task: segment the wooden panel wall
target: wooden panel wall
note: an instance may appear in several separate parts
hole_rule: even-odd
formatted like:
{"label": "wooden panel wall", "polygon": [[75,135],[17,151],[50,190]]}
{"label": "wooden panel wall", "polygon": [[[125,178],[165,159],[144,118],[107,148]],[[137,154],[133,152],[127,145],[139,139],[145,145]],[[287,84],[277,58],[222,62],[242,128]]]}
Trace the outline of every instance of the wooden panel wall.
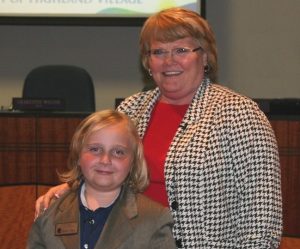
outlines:
{"label": "wooden panel wall", "polygon": [[[69,143],[77,126],[84,116],[43,116],[39,115],[7,116],[0,116],[0,186],[27,184],[52,185],[59,183],[57,176],[56,171],[66,171]],[[300,131],[300,119],[296,120],[270,120],[278,142],[281,165],[282,177],[283,208],[284,226],[284,235],[300,237]]]}
{"label": "wooden panel wall", "polygon": [[67,161],[70,141],[77,126],[84,117],[46,116],[32,116],[28,117],[24,116],[2,116],[0,119],[0,185],[29,184],[42,184],[51,185],[59,183],[56,171],[65,171],[67,168]]}
{"label": "wooden panel wall", "polygon": [[274,130],[276,137],[278,143],[281,167],[282,194],[283,196],[283,224],[284,228],[283,233],[287,236],[295,236],[300,237],[300,120],[271,120],[271,124]]}
{"label": "wooden panel wall", "polygon": [[31,117],[0,117],[0,185],[31,182],[35,182],[36,178],[35,170],[36,166],[36,138],[35,119]]}

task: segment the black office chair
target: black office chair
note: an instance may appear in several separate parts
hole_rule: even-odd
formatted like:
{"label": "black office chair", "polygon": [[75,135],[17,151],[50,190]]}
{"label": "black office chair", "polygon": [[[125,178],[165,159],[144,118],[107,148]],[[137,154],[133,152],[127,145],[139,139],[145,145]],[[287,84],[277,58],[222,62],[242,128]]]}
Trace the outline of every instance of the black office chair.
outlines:
{"label": "black office chair", "polygon": [[33,69],[26,77],[23,88],[23,98],[54,99],[62,99],[65,104],[65,112],[95,112],[95,98],[93,82],[88,72],[84,69],[76,66],[68,65],[45,65]]}

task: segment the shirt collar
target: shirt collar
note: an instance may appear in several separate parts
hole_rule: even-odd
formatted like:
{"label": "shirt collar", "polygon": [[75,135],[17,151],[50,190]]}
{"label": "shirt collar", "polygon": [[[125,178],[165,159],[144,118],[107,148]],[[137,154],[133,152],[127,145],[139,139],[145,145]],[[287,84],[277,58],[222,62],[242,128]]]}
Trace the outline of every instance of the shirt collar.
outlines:
{"label": "shirt collar", "polygon": [[[86,187],[85,182],[83,182],[80,189],[80,199],[81,203],[85,208],[89,208],[88,205],[85,195]],[[101,206],[102,208],[106,208],[112,205],[116,200],[119,197],[121,190],[118,195],[112,200],[112,202],[105,206]]]}

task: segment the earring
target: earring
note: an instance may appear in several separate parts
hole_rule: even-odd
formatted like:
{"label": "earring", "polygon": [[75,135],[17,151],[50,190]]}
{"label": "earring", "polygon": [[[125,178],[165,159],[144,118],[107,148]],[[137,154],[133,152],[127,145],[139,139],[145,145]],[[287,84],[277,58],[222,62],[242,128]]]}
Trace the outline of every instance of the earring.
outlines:
{"label": "earring", "polygon": [[152,73],[150,68],[148,68],[148,73],[150,77],[152,77]]}
{"label": "earring", "polygon": [[209,64],[206,64],[204,67],[204,72],[207,76],[210,70],[210,68]]}

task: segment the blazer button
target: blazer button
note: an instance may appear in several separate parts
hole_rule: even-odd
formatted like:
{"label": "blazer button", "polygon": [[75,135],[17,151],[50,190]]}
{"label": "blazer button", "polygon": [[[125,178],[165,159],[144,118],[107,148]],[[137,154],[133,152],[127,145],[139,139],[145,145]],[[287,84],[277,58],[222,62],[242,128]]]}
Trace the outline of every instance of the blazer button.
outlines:
{"label": "blazer button", "polygon": [[182,248],[182,240],[180,239],[176,239],[176,243],[175,241],[177,248]]}
{"label": "blazer button", "polygon": [[171,204],[171,206],[172,210],[176,211],[178,208],[178,202],[177,201],[173,201]]}

